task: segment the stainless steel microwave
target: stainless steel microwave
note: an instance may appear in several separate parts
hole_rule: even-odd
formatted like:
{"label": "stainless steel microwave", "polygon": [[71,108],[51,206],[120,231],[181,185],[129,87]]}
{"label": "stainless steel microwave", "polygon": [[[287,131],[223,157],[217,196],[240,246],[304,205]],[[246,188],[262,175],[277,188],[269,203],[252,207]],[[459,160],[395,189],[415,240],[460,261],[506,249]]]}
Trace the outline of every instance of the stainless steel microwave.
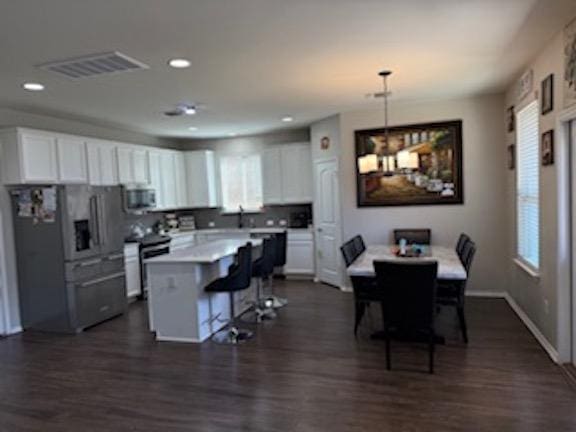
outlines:
{"label": "stainless steel microwave", "polygon": [[135,213],[133,212],[139,213],[155,209],[156,207],[156,193],[154,189],[152,189],[145,185],[129,185],[124,187],[124,207],[126,212]]}

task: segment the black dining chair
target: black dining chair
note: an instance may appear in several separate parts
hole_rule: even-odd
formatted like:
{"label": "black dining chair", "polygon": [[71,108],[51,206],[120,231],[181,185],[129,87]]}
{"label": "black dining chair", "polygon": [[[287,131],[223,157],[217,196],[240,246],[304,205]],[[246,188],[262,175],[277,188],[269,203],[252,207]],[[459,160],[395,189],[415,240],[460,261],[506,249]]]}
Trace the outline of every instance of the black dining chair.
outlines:
{"label": "black dining chair", "polygon": [[404,262],[393,261],[374,261],[374,267],[376,275],[377,290],[381,293],[384,328],[384,336],[386,347],[386,369],[391,370],[391,342],[393,338],[413,340],[422,340],[427,343],[429,356],[428,367],[430,373],[434,373],[434,358],[436,338],[435,328],[436,306],[436,284],[438,263],[434,261]]}
{"label": "black dining chair", "polygon": [[466,234],[465,233],[461,233],[458,239],[455,250],[460,258],[461,260],[462,258],[462,254],[464,250],[465,245],[470,241],[471,241],[470,237]]}
{"label": "black dining chair", "polygon": [[414,244],[427,245],[431,244],[431,229],[394,229],[393,233],[394,239],[395,244],[399,244],[401,239],[405,239],[408,245]]}
{"label": "black dining chair", "polygon": [[354,244],[356,253],[360,254],[364,252],[366,249],[365,243],[361,235],[356,235],[352,240]]}
{"label": "black dining chair", "polygon": [[[354,335],[357,336],[358,329],[367,308],[371,302],[380,302],[381,300],[375,288],[375,278],[371,277],[357,276],[351,276],[351,280],[353,289],[355,309]],[[342,245],[340,249],[347,269],[365,250],[364,242],[360,236],[356,236]]]}
{"label": "black dining chair", "polygon": [[227,275],[212,282],[204,289],[208,292],[224,292],[229,294],[230,317],[223,330],[221,330],[213,335],[212,340],[219,343],[228,344],[238,344],[245,341],[254,335],[251,331],[237,327],[234,304],[234,293],[249,288],[251,284],[252,274],[252,246],[250,242],[239,248],[233,264],[229,267]]}
{"label": "black dining chair", "polygon": [[476,253],[476,245],[470,238],[463,248],[461,259],[462,264],[467,274],[467,279],[462,281],[448,280],[446,279],[438,281],[437,296],[437,304],[444,306],[455,307],[457,312],[460,328],[464,342],[468,344],[468,339],[467,324],[465,314],[465,292],[467,281],[469,277],[473,260]]}
{"label": "black dining chair", "polygon": [[[275,243],[276,247],[274,262],[274,268],[280,268],[285,266],[287,261],[287,231],[282,231],[282,232],[274,234]],[[273,277],[269,277],[269,293],[268,298],[272,300],[274,309],[277,309],[287,305],[289,300],[286,298],[277,296],[274,294]]]}

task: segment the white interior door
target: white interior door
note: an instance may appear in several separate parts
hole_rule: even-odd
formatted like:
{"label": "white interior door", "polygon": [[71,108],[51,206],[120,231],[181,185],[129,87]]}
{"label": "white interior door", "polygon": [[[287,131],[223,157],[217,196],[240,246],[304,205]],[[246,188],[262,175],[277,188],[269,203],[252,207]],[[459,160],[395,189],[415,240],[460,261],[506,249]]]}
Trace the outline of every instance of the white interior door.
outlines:
{"label": "white interior door", "polygon": [[[5,269],[5,263],[3,257],[5,256],[4,243],[4,238],[1,231],[0,233],[0,335],[5,335],[8,329],[6,307],[7,309],[7,293]],[[0,228],[2,225],[3,219],[2,221],[3,216],[0,211]]]}
{"label": "white interior door", "polygon": [[338,161],[334,159],[315,161],[314,170],[315,191],[314,208],[314,213],[316,237],[317,277],[319,281],[340,287],[342,280],[339,255],[339,248],[341,241],[341,225],[339,195]]}
{"label": "white interior door", "polygon": [[571,298],[572,307],[571,314],[571,322],[572,326],[571,331],[571,356],[573,365],[576,366],[576,120],[573,120],[570,125],[570,141],[569,145],[571,161],[570,165],[571,169],[571,199],[572,207],[571,211],[572,217],[571,223],[572,239],[571,255],[572,259],[572,281],[571,285],[572,289]]}

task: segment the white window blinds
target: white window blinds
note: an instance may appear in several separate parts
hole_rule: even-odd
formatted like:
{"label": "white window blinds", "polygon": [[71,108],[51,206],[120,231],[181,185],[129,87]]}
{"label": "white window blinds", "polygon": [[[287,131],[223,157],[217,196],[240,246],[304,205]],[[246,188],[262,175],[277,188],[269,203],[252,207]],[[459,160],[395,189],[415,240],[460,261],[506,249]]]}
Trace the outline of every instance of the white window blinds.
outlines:
{"label": "white window blinds", "polygon": [[539,266],[539,168],[539,114],[537,100],[517,113],[517,254],[522,261],[537,270]]}
{"label": "white window blinds", "polygon": [[260,210],[263,204],[262,191],[261,156],[258,154],[245,156],[221,156],[220,161],[221,189],[222,195],[222,206],[224,211],[233,212],[238,211],[240,206],[247,211],[251,211]]}

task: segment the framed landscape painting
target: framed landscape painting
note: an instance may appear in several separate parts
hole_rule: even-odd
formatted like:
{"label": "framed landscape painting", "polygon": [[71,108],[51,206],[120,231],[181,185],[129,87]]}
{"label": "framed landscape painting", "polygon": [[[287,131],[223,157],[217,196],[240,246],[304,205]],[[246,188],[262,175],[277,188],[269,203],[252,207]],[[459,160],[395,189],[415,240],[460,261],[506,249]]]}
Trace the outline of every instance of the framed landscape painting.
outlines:
{"label": "framed landscape painting", "polygon": [[462,169],[462,120],[437,123],[429,123],[359,131],[355,131],[356,153],[357,202],[359,207],[372,206],[402,206],[421,205],[462,204],[464,200]]}

